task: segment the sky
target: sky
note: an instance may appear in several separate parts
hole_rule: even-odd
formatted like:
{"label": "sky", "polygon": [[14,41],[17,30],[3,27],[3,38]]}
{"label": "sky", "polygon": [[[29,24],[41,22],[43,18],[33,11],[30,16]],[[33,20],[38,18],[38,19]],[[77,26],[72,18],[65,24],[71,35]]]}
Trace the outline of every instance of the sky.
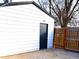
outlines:
{"label": "sky", "polygon": [[0,3],[3,3],[3,0],[0,0]]}

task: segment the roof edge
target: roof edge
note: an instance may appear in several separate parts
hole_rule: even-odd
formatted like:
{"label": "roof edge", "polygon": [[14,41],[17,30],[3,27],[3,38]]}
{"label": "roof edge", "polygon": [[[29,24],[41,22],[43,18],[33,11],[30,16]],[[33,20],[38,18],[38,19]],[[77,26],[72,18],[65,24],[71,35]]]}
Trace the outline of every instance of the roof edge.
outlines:
{"label": "roof edge", "polygon": [[45,9],[41,8],[38,4],[33,1],[32,4],[33,4],[37,7],[42,11],[48,15],[49,16],[53,18],[54,20],[54,17],[48,13]]}
{"label": "roof edge", "polygon": [[21,2],[13,2],[2,4],[0,4],[1,7],[9,6],[20,5],[31,4],[34,2],[32,1],[25,1]]}
{"label": "roof edge", "polygon": [[4,4],[0,4],[1,7],[12,6],[20,5],[31,4],[35,5],[35,6],[45,13],[49,16],[53,18],[54,20],[55,18],[53,16],[48,13],[45,9],[41,8],[38,4],[33,1],[24,1],[22,2],[12,2]]}

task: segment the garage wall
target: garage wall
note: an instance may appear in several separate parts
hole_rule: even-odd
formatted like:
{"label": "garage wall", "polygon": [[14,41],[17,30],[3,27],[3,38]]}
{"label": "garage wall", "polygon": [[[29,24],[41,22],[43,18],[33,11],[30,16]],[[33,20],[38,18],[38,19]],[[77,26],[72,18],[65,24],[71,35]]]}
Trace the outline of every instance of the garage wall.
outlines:
{"label": "garage wall", "polygon": [[4,56],[9,55],[20,53],[32,51],[39,50],[39,42],[40,32],[39,28],[40,30],[39,26],[40,28],[40,23],[47,23],[49,27],[48,28],[48,48],[52,48],[52,46],[53,40],[52,42],[53,37],[52,32],[53,34],[54,20],[43,12],[41,11],[35,6],[31,4],[28,5],[21,5],[15,6],[1,7],[0,10],[0,56]]}

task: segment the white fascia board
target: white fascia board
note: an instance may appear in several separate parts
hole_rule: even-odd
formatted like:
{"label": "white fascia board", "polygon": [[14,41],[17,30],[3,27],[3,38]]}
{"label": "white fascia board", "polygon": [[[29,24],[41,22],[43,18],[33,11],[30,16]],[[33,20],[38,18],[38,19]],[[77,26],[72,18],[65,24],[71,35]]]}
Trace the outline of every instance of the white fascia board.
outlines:
{"label": "white fascia board", "polygon": [[12,2],[18,2],[29,1],[34,1],[32,0],[12,0]]}

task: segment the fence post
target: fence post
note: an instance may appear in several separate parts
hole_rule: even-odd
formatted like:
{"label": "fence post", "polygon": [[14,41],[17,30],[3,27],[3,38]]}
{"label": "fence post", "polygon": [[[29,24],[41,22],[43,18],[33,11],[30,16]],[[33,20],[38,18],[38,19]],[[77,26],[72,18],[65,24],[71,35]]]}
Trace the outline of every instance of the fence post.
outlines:
{"label": "fence post", "polygon": [[67,28],[68,27],[64,27],[63,30],[64,30],[64,34],[62,35],[64,35],[63,42],[63,47],[65,50],[66,42],[66,36],[67,38],[66,34],[67,30],[66,32]]}

